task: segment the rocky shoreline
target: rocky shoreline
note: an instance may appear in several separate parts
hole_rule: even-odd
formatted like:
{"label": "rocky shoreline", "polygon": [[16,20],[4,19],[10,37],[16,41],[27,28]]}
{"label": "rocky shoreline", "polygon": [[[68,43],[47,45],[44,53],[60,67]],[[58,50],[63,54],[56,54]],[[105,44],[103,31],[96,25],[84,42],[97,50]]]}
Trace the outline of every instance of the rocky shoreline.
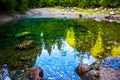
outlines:
{"label": "rocky shoreline", "polygon": [[107,14],[85,14],[82,12],[76,12],[75,9],[71,9],[67,8],[69,9],[66,9],[62,8],[64,9],[50,8],[37,8],[35,9],[30,9],[29,11],[15,14],[0,14],[0,25],[10,21],[14,19],[22,18],[23,17],[27,17],[25,16],[30,17],[40,17],[44,18],[42,17],[47,18],[88,18],[86,19],[91,18],[95,20],[98,21],[104,20],[109,21],[111,22],[114,21],[120,22],[120,16],[113,15],[115,14],[114,11],[111,15],[111,13]]}
{"label": "rocky shoreline", "polygon": [[79,64],[75,70],[78,75],[83,79],[81,80],[120,80],[120,56],[116,56],[118,57],[108,57],[101,61],[103,62],[100,63],[96,62],[90,65],[86,64]]}
{"label": "rocky shoreline", "polygon": [[0,14],[0,25],[1,25],[10,21],[15,20],[13,19],[17,19],[27,16],[24,14],[19,14],[21,13],[13,14],[9,13],[11,14]]}
{"label": "rocky shoreline", "polygon": [[[90,65],[82,63],[77,66],[75,70],[78,75],[79,75],[82,80],[120,80],[120,56],[116,56],[118,57],[107,57],[99,63],[100,62],[96,62]],[[30,68],[24,73],[23,78],[22,80],[46,80],[48,79],[44,78],[44,72],[42,68],[38,66],[34,66]],[[2,65],[0,65],[0,80],[18,80],[18,74],[16,73],[15,72],[13,76],[8,72],[10,72],[8,66],[5,64]]]}

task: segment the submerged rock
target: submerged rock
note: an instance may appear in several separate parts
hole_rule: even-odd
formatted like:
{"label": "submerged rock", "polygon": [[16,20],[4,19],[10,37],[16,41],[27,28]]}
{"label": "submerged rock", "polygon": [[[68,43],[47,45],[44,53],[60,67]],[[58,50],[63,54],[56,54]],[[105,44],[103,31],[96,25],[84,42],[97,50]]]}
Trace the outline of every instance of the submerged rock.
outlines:
{"label": "submerged rock", "polygon": [[24,79],[27,80],[46,80],[44,79],[43,78],[43,72],[42,68],[38,67],[39,66],[36,66],[32,67],[27,71]]}
{"label": "submerged rock", "polygon": [[28,61],[29,60],[29,56],[21,56],[20,59],[20,61]]}
{"label": "submerged rock", "polygon": [[0,66],[0,80],[18,80],[18,76],[16,72],[13,74],[13,76],[10,75],[8,66],[5,64],[4,64]]}
{"label": "submerged rock", "polygon": [[8,67],[5,63],[4,65],[1,65],[0,68],[0,80],[12,80],[12,78],[9,73]]}
{"label": "submerged rock", "polygon": [[15,49],[22,50],[33,48],[35,45],[35,41],[33,40],[29,40],[31,41],[24,42],[15,46]]}

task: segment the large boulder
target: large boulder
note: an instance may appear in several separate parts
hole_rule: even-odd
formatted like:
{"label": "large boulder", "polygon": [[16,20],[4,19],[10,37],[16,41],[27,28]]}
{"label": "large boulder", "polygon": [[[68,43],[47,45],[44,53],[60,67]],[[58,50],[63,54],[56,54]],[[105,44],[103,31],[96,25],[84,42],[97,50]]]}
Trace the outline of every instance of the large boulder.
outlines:
{"label": "large boulder", "polygon": [[116,57],[108,57],[106,58],[101,62],[99,70],[100,70],[100,80],[120,80],[120,56]]}
{"label": "large boulder", "polygon": [[100,80],[120,80],[120,70],[115,69],[111,68],[100,67]]}
{"label": "large boulder", "polygon": [[32,67],[27,71],[25,76],[25,80],[46,80],[44,79],[43,78],[43,72],[42,68],[37,66],[34,66]]}

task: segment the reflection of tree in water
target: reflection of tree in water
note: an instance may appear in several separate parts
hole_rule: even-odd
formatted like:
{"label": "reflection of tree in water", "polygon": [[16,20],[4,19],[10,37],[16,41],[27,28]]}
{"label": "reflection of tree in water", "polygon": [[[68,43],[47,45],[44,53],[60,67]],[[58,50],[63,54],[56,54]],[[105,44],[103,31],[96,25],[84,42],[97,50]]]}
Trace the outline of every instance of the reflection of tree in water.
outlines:
{"label": "reflection of tree in water", "polygon": [[[68,29],[68,32],[70,36],[65,37],[69,39],[65,39],[68,40],[70,40],[66,42],[70,45],[70,46],[74,48],[75,47],[80,53],[77,54],[82,57],[85,53],[83,52],[89,52],[90,54],[98,59],[103,59],[105,57],[112,55],[112,56],[119,55],[120,50],[119,49],[120,39],[119,35],[120,35],[119,29],[119,25],[118,23],[115,28],[115,24],[117,23],[101,22],[96,22],[92,20],[85,22],[85,23],[81,21],[78,21],[79,23],[80,24],[76,23],[77,25],[70,29]],[[74,41],[70,41],[71,40],[75,40]],[[80,52],[82,51],[83,53]]]}
{"label": "reflection of tree in water", "polygon": [[[57,44],[58,50],[60,50],[63,44],[62,39],[53,38],[49,39],[44,39],[44,43],[43,41],[44,44],[40,44],[44,46],[41,47],[45,49],[48,51],[49,55],[51,55],[51,51],[55,48],[55,44]],[[38,52],[42,52],[42,48],[41,51]]]}
{"label": "reflection of tree in water", "polygon": [[60,50],[62,46],[62,39],[59,39],[55,42],[57,42],[58,50]]}
{"label": "reflection of tree in water", "polygon": [[[88,60],[89,60],[90,56],[90,54],[86,52],[81,51],[79,52],[74,56],[77,57],[78,57],[80,61],[80,63],[88,63],[86,60]],[[85,60],[83,59],[87,59]]]}
{"label": "reflection of tree in water", "polygon": [[45,47],[44,48],[48,51],[49,55],[51,55],[52,47],[52,42],[51,44],[52,40],[47,40],[43,43],[45,43]]}

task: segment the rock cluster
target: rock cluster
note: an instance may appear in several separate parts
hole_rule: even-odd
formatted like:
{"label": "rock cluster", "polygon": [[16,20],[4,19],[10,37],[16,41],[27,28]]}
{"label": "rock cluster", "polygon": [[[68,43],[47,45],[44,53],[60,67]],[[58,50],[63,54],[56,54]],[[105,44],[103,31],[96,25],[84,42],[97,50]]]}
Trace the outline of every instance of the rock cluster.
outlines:
{"label": "rock cluster", "polygon": [[[27,72],[25,74],[23,78],[23,80],[47,80],[43,78],[43,72],[42,68],[37,66],[32,66],[34,67],[29,68]],[[5,64],[4,64],[0,66],[0,80],[18,80],[18,75],[16,71],[12,76],[9,71],[9,67]]]}
{"label": "rock cluster", "polygon": [[90,65],[84,64],[79,64],[75,70],[78,75],[83,79],[81,80],[120,80],[120,56],[116,57],[108,57],[104,59],[101,63],[94,63]]}

